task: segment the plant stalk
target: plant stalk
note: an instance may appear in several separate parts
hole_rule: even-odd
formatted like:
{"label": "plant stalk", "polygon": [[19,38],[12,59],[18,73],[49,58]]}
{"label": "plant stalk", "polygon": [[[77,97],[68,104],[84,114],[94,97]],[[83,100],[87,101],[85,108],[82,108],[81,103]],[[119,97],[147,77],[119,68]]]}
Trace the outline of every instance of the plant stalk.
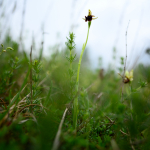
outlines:
{"label": "plant stalk", "polygon": [[[76,85],[76,93],[78,93],[79,81],[80,68],[83,54],[87,44],[89,34],[89,30],[90,28],[91,22],[88,22],[88,29],[86,41],[83,45],[82,47],[82,51],[81,52],[79,61],[78,66],[77,76]],[[77,126],[77,122],[78,108],[78,96],[74,99],[73,108],[73,127],[76,131]]]}

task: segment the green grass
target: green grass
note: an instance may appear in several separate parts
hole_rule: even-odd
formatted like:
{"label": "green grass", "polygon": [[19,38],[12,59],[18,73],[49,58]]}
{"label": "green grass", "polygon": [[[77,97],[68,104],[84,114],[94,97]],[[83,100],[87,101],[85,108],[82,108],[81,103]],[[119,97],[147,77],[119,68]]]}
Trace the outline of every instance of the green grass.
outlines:
{"label": "green grass", "polygon": [[[76,89],[76,83],[79,57],[74,54],[76,54],[74,42],[74,38],[72,38],[70,50],[68,44],[71,34],[70,34],[66,43],[67,47],[63,51],[59,52],[56,46],[53,50],[53,54],[48,58],[32,58],[32,64],[31,62],[29,54],[18,50],[18,43],[14,41],[7,35],[0,50],[1,53],[4,47],[7,51],[0,54],[0,139],[0,149],[9,149],[13,150],[20,149],[51,149],[53,145],[63,114],[66,108],[68,108],[61,130],[58,147],[60,150],[73,149],[87,149],[114,150],[131,150],[136,149],[147,150],[150,146],[150,134],[149,136],[150,128],[150,98],[150,66],[144,66],[141,64],[134,69],[134,75],[132,83],[124,84],[121,77],[117,73],[123,74],[123,58],[121,58],[120,67],[114,70],[110,68],[103,72],[102,68],[93,71],[89,68],[86,56],[82,61],[80,73],[80,77],[78,91]],[[75,98],[78,98],[78,107],[76,129],[74,131],[73,120],[73,103]],[[122,93],[122,83],[124,85],[123,92],[123,96]],[[8,46],[14,50],[6,49]],[[31,89],[31,80],[32,82],[32,92]],[[32,70],[32,78],[31,75],[31,68]]]}

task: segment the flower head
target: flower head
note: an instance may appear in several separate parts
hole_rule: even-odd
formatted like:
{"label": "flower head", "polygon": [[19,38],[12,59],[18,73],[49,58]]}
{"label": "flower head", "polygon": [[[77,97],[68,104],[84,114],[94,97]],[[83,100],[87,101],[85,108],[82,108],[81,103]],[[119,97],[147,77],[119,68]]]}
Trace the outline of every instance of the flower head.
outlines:
{"label": "flower head", "polygon": [[93,20],[97,19],[99,17],[94,18],[92,18],[96,16],[92,15],[92,13],[90,9],[88,11],[88,16],[84,16],[86,17],[81,19],[85,20],[85,22],[90,21],[91,22]]}
{"label": "flower head", "polygon": [[[128,71],[125,72],[125,75],[123,81],[124,83],[128,83],[132,81],[133,81],[133,68],[130,72]],[[118,73],[122,78],[124,77]]]}
{"label": "flower head", "polygon": [[[124,83],[127,83],[131,81],[133,81],[133,69],[130,72],[127,71],[125,72],[125,78],[124,81],[128,81],[128,82],[124,82]],[[129,80],[129,81],[128,80]]]}

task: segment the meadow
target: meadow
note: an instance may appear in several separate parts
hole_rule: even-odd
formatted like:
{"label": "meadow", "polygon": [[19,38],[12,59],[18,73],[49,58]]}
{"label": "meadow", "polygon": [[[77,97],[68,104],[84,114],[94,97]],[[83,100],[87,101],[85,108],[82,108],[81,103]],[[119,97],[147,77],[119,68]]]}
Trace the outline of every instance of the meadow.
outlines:
{"label": "meadow", "polygon": [[[59,51],[57,46],[53,47],[53,53],[48,57],[43,56],[43,47],[38,48],[39,55],[33,55],[34,51],[34,45],[32,45],[29,53],[24,50],[20,51],[18,42],[14,41],[10,35],[6,35],[1,44],[0,51],[0,149],[10,150],[23,149],[36,149],[69,150],[67,149],[76,150],[146,150],[150,149],[150,93],[150,66],[141,64],[137,65],[133,70],[127,70],[126,65],[127,55],[120,58],[119,67],[111,66],[106,69],[102,68],[101,63],[104,60],[101,57],[98,68],[94,70],[89,67],[88,55],[86,55],[86,46],[88,42],[89,31],[91,24],[90,11],[88,15],[85,19],[88,23],[88,30],[86,39],[82,40],[86,42],[82,46],[81,54],[77,56],[75,40],[75,33],[68,33],[66,40],[66,46],[63,50]],[[116,61],[116,52],[114,48],[112,58]],[[146,54],[149,55],[149,50]]]}

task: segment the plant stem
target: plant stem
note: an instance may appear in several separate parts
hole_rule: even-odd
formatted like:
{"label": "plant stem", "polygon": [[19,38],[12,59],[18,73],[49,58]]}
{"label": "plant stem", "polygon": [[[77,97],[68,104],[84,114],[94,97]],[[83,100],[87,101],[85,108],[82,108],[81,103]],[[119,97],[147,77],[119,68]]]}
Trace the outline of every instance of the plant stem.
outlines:
{"label": "plant stem", "polygon": [[[70,70],[72,70],[72,61],[70,61]],[[72,50],[70,50],[70,58],[72,58]]]}
{"label": "plant stem", "polygon": [[[89,23],[88,21],[89,25],[88,23],[88,29],[86,41],[83,45],[82,47],[82,51],[81,52],[79,61],[78,66],[77,76],[76,85],[76,93],[78,93],[79,81],[80,68],[83,54],[86,46],[87,44],[89,34],[89,30],[90,28],[91,22]],[[77,124],[77,120],[78,110],[78,98],[77,96],[74,100],[73,107],[74,111],[73,109],[73,127],[76,131]]]}
{"label": "plant stem", "polygon": [[62,129],[62,126],[65,119],[66,114],[68,110],[68,108],[66,108],[63,114],[63,116],[59,125],[59,127],[53,144],[52,150],[58,150],[60,143],[60,137]]}
{"label": "plant stem", "polygon": [[[31,96],[31,100],[30,101],[32,106],[32,95],[33,95],[32,90],[32,46],[31,46],[30,59],[30,84]],[[33,107],[31,106],[30,108],[31,112],[32,114],[33,112]]]}
{"label": "plant stem", "polygon": [[80,69],[81,63],[83,54],[88,40],[89,32],[89,27],[88,30],[86,41],[83,45],[82,48],[82,52],[81,52],[79,61],[78,66],[77,79],[76,84],[77,82],[77,92],[78,90],[79,79]]}
{"label": "plant stem", "polygon": [[[70,82],[71,94],[71,100],[73,96],[72,91],[72,70],[73,72],[72,67],[72,50],[74,49],[70,49],[70,73],[71,71],[70,78]],[[72,48],[72,43],[71,46]]]}

